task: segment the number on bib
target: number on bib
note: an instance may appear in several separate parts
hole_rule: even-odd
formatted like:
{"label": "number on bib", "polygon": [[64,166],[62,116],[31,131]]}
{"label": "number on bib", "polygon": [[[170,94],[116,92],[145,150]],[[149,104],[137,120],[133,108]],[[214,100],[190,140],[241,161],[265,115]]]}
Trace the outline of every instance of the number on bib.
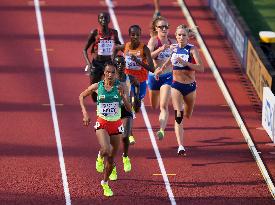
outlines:
{"label": "number on bib", "polygon": [[94,127],[96,129],[98,129],[100,127],[100,123],[97,121]]}
{"label": "number on bib", "polygon": [[123,125],[122,125],[118,127],[118,131],[121,133],[124,133],[124,129]]}

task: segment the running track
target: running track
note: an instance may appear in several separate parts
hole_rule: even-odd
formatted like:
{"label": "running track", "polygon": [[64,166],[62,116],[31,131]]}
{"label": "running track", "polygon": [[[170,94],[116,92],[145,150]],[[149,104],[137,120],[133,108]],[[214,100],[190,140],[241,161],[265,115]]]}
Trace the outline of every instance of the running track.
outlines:
{"label": "running track", "polygon": [[[117,158],[119,181],[110,183],[115,195],[112,199],[103,197],[100,185],[101,176],[95,170],[95,158],[97,154],[98,146],[92,127],[82,128],[82,116],[77,96],[88,84],[88,77],[83,74],[84,62],[82,51],[88,33],[97,23],[97,14],[108,9],[104,1],[91,0],[65,1],[40,1],[53,90],[60,133],[69,194],[65,200],[63,183],[57,149],[56,140],[42,56],[35,11],[32,1],[16,1],[2,0],[0,6],[0,45],[0,83],[1,96],[0,101],[1,122],[0,147],[1,160],[0,175],[0,205],[25,204],[141,204],[147,205],[161,204],[171,204],[149,136],[142,114],[138,114],[134,122],[134,133],[138,143],[130,148],[132,163],[132,172],[128,174],[123,173],[121,152]],[[176,157],[176,141],[173,130],[173,110],[170,105],[170,119],[164,140],[157,143],[176,204],[209,204],[213,205],[258,204],[273,204],[273,199],[257,165],[229,108],[204,58],[205,72],[197,75],[198,95],[195,109],[191,120],[185,120],[185,142],[188,156],[184,158]],[[270,141],[265,132],[261,130],[260,115],[261,110],[260,103],[249,81],[240,71],[240,65],[228,41],[225,40],[224,34],[203,0],[194,0],[186,2],[206,44],[258,149],[272,179],[275,174],[273,147],[269,145]],[[121,0],[116,2],[114,10],[124,41],[127,41],[128,26],[139,23],[143,30],[143,40],[148,41],[148,30],[153,11],[151,1],[133,1]],[[171,34],[173,35],[176,25],[187,22],[179,6],[172,0],[161,1],[162,14],[167,17],[171,25]],[[158,110],[152,110],[146,97],[145,105],[154,133],[158,127]],[[95,113],[95,105],[89,101],[89,111]]]}

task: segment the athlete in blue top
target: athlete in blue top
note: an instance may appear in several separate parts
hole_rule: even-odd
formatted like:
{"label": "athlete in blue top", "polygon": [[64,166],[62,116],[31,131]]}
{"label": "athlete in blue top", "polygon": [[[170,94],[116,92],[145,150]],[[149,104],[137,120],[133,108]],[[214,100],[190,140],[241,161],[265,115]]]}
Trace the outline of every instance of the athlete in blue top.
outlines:
{"label": "athlete in blue top", "polygon": [[174,126],[178,144],[178,155],[185,155],[185,149],[183,146],[183,117],[190,118],[192,115],[193,110],[196,96],[196,87],[195,72],[204,72],[204,67],[201,58],[197,49],[194,45],[188,43],[189,36],[194,36],[194,32],[191,29],[184,25],[179,25],[176,30],[176,37],[177,43],[172,46],[172,51],[171,55],[163,65],[162,67],[157,69],[155,73],[157,77],[167,66],[170,62],[173,67],[173,80],[171,92],[173,106],[175,111],[175,126]]}

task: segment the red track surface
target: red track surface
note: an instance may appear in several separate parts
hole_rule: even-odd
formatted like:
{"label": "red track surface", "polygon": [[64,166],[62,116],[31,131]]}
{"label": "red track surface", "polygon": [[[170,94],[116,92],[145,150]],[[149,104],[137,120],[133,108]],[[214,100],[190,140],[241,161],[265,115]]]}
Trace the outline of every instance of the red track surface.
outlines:
{"label": "red track surface", "polygon": [[[46,1],[41,7],[46,41],[56,103],[61,105],[57,109],[67,175],[72,204],[140,204],[149,205],[170,203],[162,177],[153,175],[161,173],[159,168],[142,115],[138,114],[134,122],[134,133],[138,144],[129,148],[132,161],[132,173],[123,173],[121,156],[116,158],[119,180],[110,184],[115,194],[111,199],[103,197],[100,185],[101,175],[95,172],[95,160],[99,146],[92,128],[83,128],[81,124],[82,118],[77,96],[88,84],[88,77],[83,74],[84,61],[82,51],[89,31],[97,25],[97,14],[107,8],[103,2],[94,0],[63,1]],[[0,22],[0,58],[0,68],[1,96],[0,103],[1,119],[0,152],[1,156],[0,179],[0,204],[65,204],[64,194],[50,108],[41,104],[48,104],[49,100],[42,58],[39,49],[40,45],[34,7],[27,2],[2,0],[0,7],[0,18],[5,20]],[[168,178],[177,204],[229,204],[273,204],[272,198],[266,184],[228,107],[205,60],[206,73],[197,74],[198,92],[197,103],[191,120],[185,120],[185,140],[188,156],[184,158],[176,157],[176,141],[173,129],[173,111],[172,107],[165,139],[158,144],[167,174],[177,174]],[[186,1],[188,7],[235,102],[269,170],[271,176],[275,176],[274,155],[269,154],[275,149],[265,144],[270,141],[265,132],[255,129],[261,126],[259,102],[247,78],[240,72],[239,63],[229,43],[203,0]],[[128,38],[127,33],[129,25],[138,24],[143,28],[143,40],[147,42],[149,35],[149,23],[152,17],[153,9],[151,1],[134,1],[120,0],[114,8],[125,42]],[[177,25],[186,22],[179,7],[171,0],[161,1],[162,14],[167,17],[172,26],[171,31],[172,37]],[[152,110],[146,97],[145,104],[154,132],[158,127],[158,110]],[[90,102],[89,109],[94,118],[95,105]]]}

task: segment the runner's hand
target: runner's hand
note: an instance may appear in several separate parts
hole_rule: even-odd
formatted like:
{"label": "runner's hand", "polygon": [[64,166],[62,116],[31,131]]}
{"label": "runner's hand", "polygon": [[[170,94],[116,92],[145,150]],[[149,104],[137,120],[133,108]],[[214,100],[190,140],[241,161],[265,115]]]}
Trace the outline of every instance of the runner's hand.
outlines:
{"label": "runner's hand", "polygon": [[155,71],[154,73],[155,75],[155,79],[158,80],[159,80],[159,76],[162,72],[162,68],[158,67]]}
{"label": "runner's hand", "polygon": [[140,61],[138,59],[135,55],[131,55],[131,60],[132,60],[139,64]]}
{"label": "runner's hand", "polygon": [[177,44],[171,44],[170,46],[170,50],[172,50],[177,47]]}
{"label": "runner's hand", "polygon": [[86,126],[87,126],[91,123],[90,118],[87,113],[83,115],[83,125]]}
{"label": "runner's hand", "polygon": [[117,87],[120,95],[122,98],[124,95],[124,90],[122,86],[121,85],[117,85],[119,86]]}
{"label": "runner's hand", "polygon": [[159,46],[159,49],[161,52],[165,50],[171,46],[167,44],[163,44],[160,48]]}
{"label": "runner's hand", "polygon": [[186,64],[188,63],[181,58],[179,57],[175,60],[178,61],[181,65],[185,66],[188,65]]}

